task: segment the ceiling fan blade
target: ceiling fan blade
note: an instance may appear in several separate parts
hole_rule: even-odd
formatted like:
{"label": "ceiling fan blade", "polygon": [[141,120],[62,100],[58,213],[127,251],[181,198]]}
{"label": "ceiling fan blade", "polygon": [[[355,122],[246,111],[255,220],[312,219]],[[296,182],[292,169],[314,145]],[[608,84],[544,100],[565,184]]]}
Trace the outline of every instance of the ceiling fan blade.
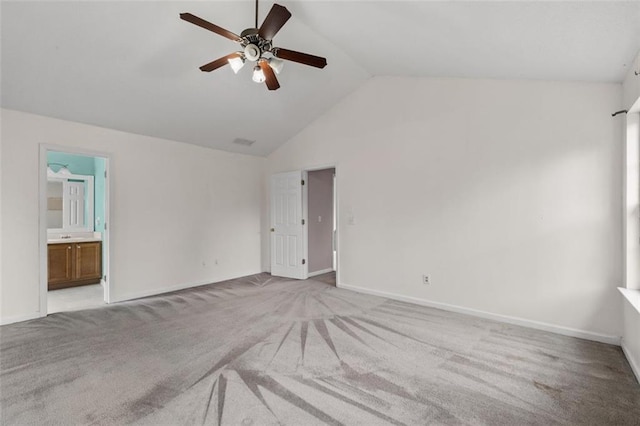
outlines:
{"label": "ceiling fan blade", "polygon": [[241,41],[241,37],[236,34],[227,30],[207,21],[189,13],[181,13],[180,18],[186,21],[225,37],[237,42]]}
{"label": "ceiling fan blade", "polygon": [[323,68],[328,64],[325,58],[290,50],[281,48],[273,48],[272,53],[278,58],[287,60],[319,68]]}
{"label": "ceiling fan blade", "polygon": [[291,13],[284,7],[278,4],[274,4],[261,26],[259,30],[259,35],[266,40],[272,40],[273,38],[291,16]]}
{"label": "ceiling fan blade", "polygon": [[266,78],[265,82],[269,90],[277,90],[280,86],[275,74],[271,67],[268,63],[268,61],[263,59],[264,60],[260,60],[259,64]]}
{"label": "ceiling fan blade", "polygon": [[210,72],[228,64],[228,60],[240,56],[237,52],[235,52],[230,54],[223,57],[217,59],[211,62],[200,67],[200,70],[206,72]]}

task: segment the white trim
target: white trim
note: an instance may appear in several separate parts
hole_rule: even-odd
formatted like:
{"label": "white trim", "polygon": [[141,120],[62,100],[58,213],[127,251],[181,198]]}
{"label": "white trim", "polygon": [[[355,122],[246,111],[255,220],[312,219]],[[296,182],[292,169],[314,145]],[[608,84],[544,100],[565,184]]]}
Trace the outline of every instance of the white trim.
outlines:
{"label": "white trim", "polygon": [[47,311],[48,271],[47,260],[48,256],[47,247],[47,219],[46,215],[47,209],[47,187],[48,181],[47,174],[47,153],[48,149],[46,145],[40,143],[39,158],[39,243],[38,241],[39,249],[39,308],[38,315],[41,317],[47,317]]}
{"label": "white trim", "polygon": [[341,235],[340,228],[340,200],[339,193],[340,189],[338,167],[337,162],[334,167],[334,193],[335,207],[334,205],[335,213],[335,224],[334,222],[335,231],[334,240],[335,244],[334,248],[335,254],[335,263],[334,267],[336,272],[336,283],[337,285],[341,283],[341,273],[342,269],[340,257],[341,250],[340,239]]}
{"label": "white trim", "polygon": [[615,345],[620,346],[621,340],[621,336],[608,335],[535,321],[522,318],[514,317],[482,311],[444,303],[431,301],[424,299],[413,297],[355,286],[337,283],[337,287],[362,293],[385,297],[391,299],[415,304],[478,317],[515,325],[546,331],[567,336],[574,337]]}
{"label": "white trim", "polygon": [[215,279],[216,281],[209,280],[175,285],[166,287],[159,289],[149,290],[127,294],[122,297],[112,299],[112,303],[116,303],[128,301],[141,298],[155,296],[176,291],[208,285],[215,284],[230,280],[258,274],[262,272],[254,272],[237,276],[237,275]]}
{"label": "white trim", "polygon": [[[307,257],[307,263],[306,276],[307,278],[327,272],[336,271],[336,283],[340,283],[340,263],[339,256],[340,252],[339,245],[340,236],[339,225],[339,215],[340,217],[338,190],[339,186],[338,181],[338,162],[308,167],[302,169],[305,177],[305,187],[302,191],[308,191],[308,171],[317,171],[330,169],[334,170],[333,190],[335,217],[335,238],[334,242],[336,255],[335,256],[336,261],[332,269],[328,269],[323,272],[316,271],[315,273],[309,273],[308,270],[309,259]],[[304,246],[306,251],[304,256],[308,256],[308,193],[303,193],[303,215],[305,218],[305,242]]]}
{"label": "white trim", "polygon": [[308,273],[308,278],[323,274],[331,272],[333,272],[333,268],[329,268],[325,269]]}
{"label": "white trim", "polygon": [[1,318],[0,321],[0,325],[6,325],[14,323],[26,321],[36,319],[41,317],[40,312],[36,312],[28,315],[17,316],[5,318]]}
{"label": "white trim", "polygon": [[303,170],[308,172],[311,171],[318,171],[330,169],[337,169],[337,164],[339,163],[335,162],[337,163],[329,163],[322,165],[318,165],[307,167],[306,166]]}
{"label": "white trim", "polygon": [[103,259],[106,263],[102,265],[103,269],[102,275],[103,275],[102,281],[105,283],[104,288],[105,303],[111,303],[111,295],[113,291],[113,286],[111,270],[111,261],[113,253],[113,250],[111,242],[111,235],[112,225],[111,220],[113,208],[113,205],[111,197],[111,191],[113,180],[111,169],[111,155],[102,156],[105,161],[105,172],[107,176],[105,180],[104,195],[105,199],[104,214],[104,229],[102,237],[102,250],[107,252]]}
{"label": "white trim", "polygon": [[637,381],[640,383],[640,366],[633,357],[631,352],[627,347],[623,338],[621,342],[621,347],[624,354],[635,376]]}
{"label": "white trim", "polygon": [[302,185],[301,200],[302,198],[301,214],[303,221],[303,248],[302,246],[303,252],[302,257],[305,261],[303,268],[303,274],[302,279],[307,279],[309,276],[309,265],[310,261],[308,256],[309,252],[308,245],[309,239],[309,235],[308,231],[309,227],[308,210],[308,191],[309,185],[308,172],[302,169],[301,174],[304,185]]}
{"label": "white trim", "polygon": [[627,288],[618,287],[618,290],[622,293],[624,297],[635,309],[640,314],[640,290],[629,289]]}

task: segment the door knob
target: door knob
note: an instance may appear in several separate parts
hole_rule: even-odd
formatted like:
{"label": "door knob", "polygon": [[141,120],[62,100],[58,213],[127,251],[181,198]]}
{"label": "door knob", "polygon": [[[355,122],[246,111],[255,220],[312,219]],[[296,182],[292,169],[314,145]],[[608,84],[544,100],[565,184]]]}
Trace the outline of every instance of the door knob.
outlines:
{"label": "door knob", "polygon": [[275,228],[271,228],[270,232],[271,230],[271,232],[275,232]]}

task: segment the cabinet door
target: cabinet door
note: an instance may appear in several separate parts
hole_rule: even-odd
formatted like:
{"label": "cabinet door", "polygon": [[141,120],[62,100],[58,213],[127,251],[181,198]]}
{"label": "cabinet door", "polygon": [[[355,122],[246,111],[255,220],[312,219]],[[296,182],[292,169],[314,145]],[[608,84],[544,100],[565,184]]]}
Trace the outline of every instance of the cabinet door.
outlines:
{"label": "cabinet door", "polygon": [[50,290],[57,284],[58,284],[70,281],[73,279],[72,257],[73,250],[71,244],[50,244],[48,247],[48,281]]}
{"label": "cabinet door", "polygon": [[74,279],[78,280],[95,279],[100,279],[102,274],[101,267],[101,242],[89,242],[87,243],[76,243],[75,249],[76,261]]}

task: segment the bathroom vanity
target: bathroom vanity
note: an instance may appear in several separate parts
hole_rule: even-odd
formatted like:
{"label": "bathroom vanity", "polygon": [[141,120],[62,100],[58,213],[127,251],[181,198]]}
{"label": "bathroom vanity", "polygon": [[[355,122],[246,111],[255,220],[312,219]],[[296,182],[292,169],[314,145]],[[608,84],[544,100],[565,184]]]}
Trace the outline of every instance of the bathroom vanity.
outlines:
{"label": "bathroom vanity", "polygon": [[86,238],[70,238],[66,239],[56,240],[48,242],[48,290],[55,290],[63,288],[100,283],[102,276],[102,245],[101,241],[92,241]]}

